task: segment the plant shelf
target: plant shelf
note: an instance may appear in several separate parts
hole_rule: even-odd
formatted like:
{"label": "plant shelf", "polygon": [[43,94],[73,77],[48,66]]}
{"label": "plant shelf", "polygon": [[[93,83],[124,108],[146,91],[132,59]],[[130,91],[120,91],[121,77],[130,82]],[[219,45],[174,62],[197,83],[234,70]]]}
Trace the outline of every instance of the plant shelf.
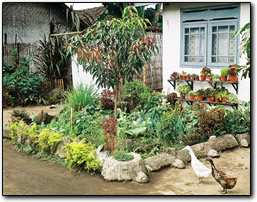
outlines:
{"label": "plant shelf", "polygon": [[215,81],[213,86],[213,82],[206,80],[183,80],[177,79],[173,81],[169,79],[168,82],[172,85],[175,90],[176,88],[176,81],[183,81],[187,83],[190,87],[193,92],[194,82],[207,82],[214,88],[218,87],[217,86],[217,84],[231,84],[235,90],[237,95],[238,93],[238,82],[234,82],[228,81],[224,82],[220,81]]}
{"label": "plant shelf", "polygon": [[186,103],[191,105],[195,102],[206,103],[210,105],[210,106],[223,105],[230,106],[234,109],[238,109],[238,104],[230,103],[214,102],[205,101],[193,100],[188,99],[174,98],[174,100],[178,100],[186,102]]}

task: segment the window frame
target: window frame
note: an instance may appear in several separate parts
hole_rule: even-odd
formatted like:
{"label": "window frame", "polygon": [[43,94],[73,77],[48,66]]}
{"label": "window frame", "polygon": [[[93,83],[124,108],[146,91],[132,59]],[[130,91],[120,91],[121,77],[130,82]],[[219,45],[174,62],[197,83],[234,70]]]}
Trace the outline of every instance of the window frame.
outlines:
{"label": "window frame", "polygon": [[[209,6],[194,8],[188,8],[180,10],[180,68],[201,68],[207,66],[211,68],[215,68],[219,69],[233,63],[211,63],[212,37],[212,32],[211,28],[214,24],[218,26],[221,25],[227,25],[225,26],[235,25],[235,32],[240,26],[240,3],[236,3],[232,4],[213,6]],[[203,26],[201,25],[206,24],[205,32],[207,32],[205,36],[205,56],[204,63],[192,63],[184,61],[185,54],[185,39],[184,41],[185,33],[185,27],[191,27]],[[236,37],[234,43],[235,43],[234,50],[234,63],[238,64],[239,60],[238,50],[239,44],[239,37]]]}

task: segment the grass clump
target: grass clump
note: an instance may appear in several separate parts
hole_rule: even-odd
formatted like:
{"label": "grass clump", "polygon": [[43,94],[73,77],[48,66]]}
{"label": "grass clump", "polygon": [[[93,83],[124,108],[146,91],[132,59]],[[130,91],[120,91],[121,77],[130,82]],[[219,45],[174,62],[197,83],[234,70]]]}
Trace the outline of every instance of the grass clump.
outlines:
{"label": "grass clump", "polygon": [[115,150],[113,153],[114,160],[115,159],[119,161],[129,161],[134,159],[134,157],[130,154],[126,153],[128,152]]}

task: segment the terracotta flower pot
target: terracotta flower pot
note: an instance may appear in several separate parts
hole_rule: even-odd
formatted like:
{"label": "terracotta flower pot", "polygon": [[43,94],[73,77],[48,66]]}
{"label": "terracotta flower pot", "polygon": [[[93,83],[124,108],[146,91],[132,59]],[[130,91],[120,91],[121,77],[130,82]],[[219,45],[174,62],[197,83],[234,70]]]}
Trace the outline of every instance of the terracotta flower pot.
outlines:
{"label": "terracotta flower pot", "polygon": [[185,99],[185,95],[180,94],[180,98],[183,99]]}
{"label": "terracotta flower pot", "polygon": [[199,96],[197,97],[199,101],[203,101],[204,99],[205,98],[201,95],[197,95]]}
{"label": "terracotta flower pot", "polygon": [[201,80],[206,80],[206,75],[200,75]]}
{"label": "terracotta flower pot", "polygon": [[186,76],[181,76],[181,80],[186,80]]}
{"label": "terracotta flower pot", "polygon": [[211,96],[209,97],[208,98],[209,102],[214,102],[214,98]]}
{"label": "terracotta flower pot", "polygon": [[209,75],[207,75],[206,78],[206,80],[210,81],[211,80],[211,76]]}
{"label": "terracotta flower pot", "polygon": [[186,80],[191,80],[191,78],[192,77],[188,76],[187,75]]}
{"label": "terracotta flower pot", "polygon": [[194,76],[194,80],[199,80],[199,76],[195,77]]}
{"label": "terracotta flower pot", "polygon": [[227,102],[225,98],[222,98],[222,103],[227,103]]}
{"label": "terracotta flower pot", "polygon": [[195,99],[195,95],[190,95],[190,100],[194,100]]}
{"label": "terracotta flower pot", "polygon": [[221,76],[221,80],[222,82],[226,82],[227,80],[227,76]]}
{"label": "terracotta flower pot", "polygon": [[220,101],[216,96],[215,98],[215,102],[220,102]]}
{"label": "terracotta flower pot", "polygon": [[231,82],[237,82],[237,80],[238,76],[229,76]]}

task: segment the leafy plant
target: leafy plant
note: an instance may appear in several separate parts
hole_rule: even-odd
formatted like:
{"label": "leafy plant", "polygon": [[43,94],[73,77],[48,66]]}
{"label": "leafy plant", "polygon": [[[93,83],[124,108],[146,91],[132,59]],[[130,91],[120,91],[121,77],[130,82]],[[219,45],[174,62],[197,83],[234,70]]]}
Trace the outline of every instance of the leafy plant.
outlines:
{"label": "leafy plant", "polygon": [[130,154],[126,153],[128,152],[122,151],[117,150],[115,151],[114,151],[113,155],[114,159],[118,160],[119,161],[129,161],[134,159],[134,157]]}
{"label": "leafy plant", "polygon": [[16,109],[11,113],[11,121],[13,122],[24,121],[27,125],[31,124],[32,120],[26,110],[27,109],[20,109],[22,110]]}
{"label": "leafy plant", "polygon": [[246,64],[241,66],[240,71],[242,70],[243,74],[242,73],[242,77],[246,78],[248,74],[249,79],[250,77],[250,52],[251,54],[250,47],[250,23],[251,22],[247,23],[241,28],[236,31],[233,36],[237,36],[241,35],[241,39],[239,49],[239,55],[241,58],[243,54],[246,54],[246,58],[247,60]]}
{"label": "leafy plant", "polygon": [[108,110],[109,109],[114,109],[114,101],[116,92],[115,91],[107,90],[103,90],[101,94],[101,98],[100,98],[103,108],[104,109]]}
{"label": "leafy plant", "polygon": [[170,75],[170,79],[173,81],[174,81],[179,78],[179,73],[178,72],[174,72]]}
{"label": "leafy plant", "polygon": [[191,90],[190,86],[186,85],[181,85],[183,86],[179,86],[177,89],[177,90],[180,94],[184,95],[188,94]]}
{"label": "leafy plant", "polygon": [[221,70],[221,76],[227,77],[226,76],[228,75],[229,67],[223,67]]}
{"label": "leafy plant", "polygon": [[38,136],[38,141],[37,139],[38,145],[41,151],[49,152],[50,154],[54,154],[56,150],[56,148],[59,142],[60,142],[63,135],[63,134],[51,131],[48,129],[43,129]]}
{"label": "leafy plant", "polygon": [[212,79],[215,80],[220,80],[221,76],[217,74],[213,74],[215,75],[212,75]]}
{"label": "leafy plant", "polygon": [[237,76],[239,71],[239,66],[235,64],[236,65],[231,65],[229,66],[228,75],[231,76]]}
{"label": "leafy plant", "polygon": [[76,111],[83,109],[86,106],[90,105],[94,105],[97,97],[96,94],[97,94],[97,90],[95,89],[94,85],[86,85],[80,84],[79,86],[74,88],[73,91],[68,91],[65,96],[66,98],[66,104],[68,107],[68,109],[72,108],[75,112]]}
{"label": "leafy plant", "polygon": [[183,76],[187,76],[187,72],[181,71],[183,72],[179,75]]}
{"label": "leafy plant", "polygon": [[199,89],[196,91],[197,95],[204,95],[205,92],[204,89]]}
{"label": "leafy plant", "polygon": [[191,91],[187,94],[190,95],[197,95],[197,93],[193,91]]}
{"label": "leafy plant", "polygon": [[134,75],[141,72],[142,69],[145,64],[150,61],[151,57],[157,48],[156,43],[154,38],[147,36],[145,30],[147,26],[148,20],[140,18],[135,7],[129,6],[125,8],[121,19],[114,18],[110,20],[97,21],[95,24],[84,31],[83,35],[76,35],[70,38],[67,44],[67,53],[73,55],[77,54],[78,63],[82,65],[86,71],[91,73],[96,80],[97,86],[110,88],[111,87],[116,90],[115,103],[115,108],[114,112],[116,117],[117,105],[121,88],[121,80],[123,82],[132,80]]}
{"label": "leafy plant", "polygon": [[207,75],[211,74],[211,69],[207,67],[203,67],[201,71],[201,75]]}
{"label": "leafy plant", "polygon": [[117,130],[117,121],[114,117],[113,115],[109,115],[111,116],[107,119],[103,119],[102,122],[102,127],[104,130],[104,132],[106,140],[106,149],[108,150],[110,149],[113,153],[115,149],[115,144],[114,135],[116,134]]}
{"label": "leafy plant", "polygon": [[76,142],[76,140],[73,140],[73,142],[69,144],[66,144],[63,149],[66,153],[66,157],[65,162],[68,167],[72,171],[83,168],[89,171],[94,170],[92,171],[96,171],[100,170],[100,161],[95,159],[94,152],[95,154],[95,150],[94,145],[93,145],[90,143],[85,143],[85,140],[83,140],[79,143]]}

